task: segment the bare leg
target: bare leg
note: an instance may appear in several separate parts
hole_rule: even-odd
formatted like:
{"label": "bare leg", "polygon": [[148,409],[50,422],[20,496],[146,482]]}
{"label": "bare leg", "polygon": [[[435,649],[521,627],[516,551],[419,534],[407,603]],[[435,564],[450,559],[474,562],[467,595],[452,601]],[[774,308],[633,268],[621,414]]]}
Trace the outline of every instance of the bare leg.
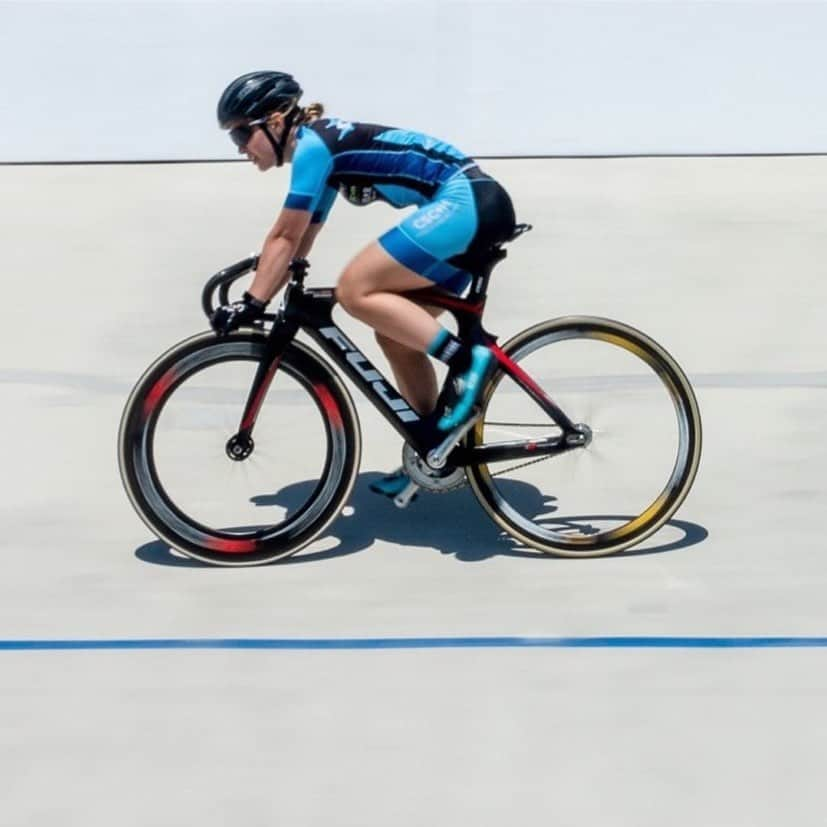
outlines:
{"label": "bare leg", "polygon": [[344,271],[337,287],[337,298],[346,311],[375,329],[377,340],[391,366],[400,393],[416,411],[422,414],[430,413],[435,407],[438,394],[438,385],[434,367],[426,350],[441,328],[435,317],[442,312],[439,308],[421,306],[398,293],[433,286],[433,282],[409,270],[389,256],[379,244],[374,242],[357,255]]}
{"label": "bare leg", "polygon": [[417,274],[395,261],[376,241],[367,247],[347,266],[340,279],[336,291],[339,302],[348,313],[366,323],[380,334],[413,350],[424,354],[442,327],[428,310],[398,294],[403,292],[433,286],[433,282]]}
{"label": "bare leg", "polygon": [[[433,411],[436,405],[439,390],[436,373],[431,359],[424,353],[407,347],[377,332],[376,338],[391,367],[399,392],[418,413],[425,415]],[[434,318],[444,311],[440,308],[423,306]]]}

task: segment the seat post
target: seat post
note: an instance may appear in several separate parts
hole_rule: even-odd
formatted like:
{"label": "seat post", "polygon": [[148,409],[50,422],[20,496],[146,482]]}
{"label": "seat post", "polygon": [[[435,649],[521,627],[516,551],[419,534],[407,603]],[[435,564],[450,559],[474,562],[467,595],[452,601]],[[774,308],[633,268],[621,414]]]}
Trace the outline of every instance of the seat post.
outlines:
{"label": "seat post", "polygon": [[501,261],[507,257],[507,252],[500,247],[493,247],[472,271],[473,278],[471,287],[467,299],[477,301],[486,299],[488,284],[492,273],[495,266]]}
{"label": "seat post", "polygon": [[483,251],[468,255],[468,264],[464,267],[473,277],[471,288],[468,295],[468,300],[485,300],[487,293],[488,282],[495,266],[501,261],[507,257],[507,252],[502,245],[513,241],[532,229],[532,224],[521,223],[515,225],[511,236],[499,243]]}

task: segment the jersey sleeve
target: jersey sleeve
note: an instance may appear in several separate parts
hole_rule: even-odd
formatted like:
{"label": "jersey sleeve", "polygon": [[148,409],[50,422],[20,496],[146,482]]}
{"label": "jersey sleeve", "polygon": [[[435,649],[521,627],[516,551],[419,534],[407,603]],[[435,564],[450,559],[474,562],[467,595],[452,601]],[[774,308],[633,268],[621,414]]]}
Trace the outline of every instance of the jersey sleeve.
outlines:
{"label": "jersey sleeve", "polygon": [[[313,130],[304,128],[298,141],[292,163],[292,171],[290,187],[284,206],[289,209],[304,210],[314,213],[318,211],[323,200],[327,202],[327,180],[333,168],[333,159],[331,153],[319,135]],[[332,199],[324,211],[325,218],[332,204]]]}
{"label": "jersey sleeve", "polygon": [[324,223],[332,207],[338,192],[337,188],[327,185],[313,213],[311,223],[314,224]]}

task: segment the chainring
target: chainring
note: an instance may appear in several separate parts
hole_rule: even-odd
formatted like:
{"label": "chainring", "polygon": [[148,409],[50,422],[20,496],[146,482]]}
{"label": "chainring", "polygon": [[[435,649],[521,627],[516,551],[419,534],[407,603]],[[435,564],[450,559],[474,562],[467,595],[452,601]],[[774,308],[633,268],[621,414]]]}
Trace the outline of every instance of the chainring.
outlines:
{"label": "chainring", "polygon": [[446,468],[439,471],[430,468],[410,444],[405,443],[402,452],[402,461],[405,472],[411,480],[425,490],[432,493],[446,493],[463,487],[467,484],[464,468]]}

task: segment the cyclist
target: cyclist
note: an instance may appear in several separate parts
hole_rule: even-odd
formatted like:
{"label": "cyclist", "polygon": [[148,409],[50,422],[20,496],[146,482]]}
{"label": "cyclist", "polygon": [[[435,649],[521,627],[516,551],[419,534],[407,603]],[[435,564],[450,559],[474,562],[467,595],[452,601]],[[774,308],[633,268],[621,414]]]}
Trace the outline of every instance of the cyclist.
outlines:
{"label": "cyclist", "polygon": [[[240,151],[261,171],[292,163],[291,185],[283,208],[265,239],[254,279],[242,300],[216,309],[211,323],[220,335],[261,317],[269,301],[286,284],[290,260],[307,256],[338,194],[359,207],[380,199],[396,208],[416,206],[417,210],[360,251],[344,269],[336,287],[337,299],[347,313],[371,326],[389,362],[401,394],[420,415],[433,412],[438,400],[437,378],[429,356],[447,363],[451,379],[438,429],[451,432],[468,418],[494,362],[489,348],[462,342],[435,319],[442,310],[417,304],[400,293],[435,286],[461,295],[473,278],[463,266],[472,254],[510,237],[516,224],[513,207],[506,190],[455,147],[417,132],[325,117],[322,104],[298,105],[303,91],[291,74],[257,70],[234,79],[223,92],[217,107],[218,120]],[[380,481],[374,489],[393,497],[409,482],[401,469]]]}

